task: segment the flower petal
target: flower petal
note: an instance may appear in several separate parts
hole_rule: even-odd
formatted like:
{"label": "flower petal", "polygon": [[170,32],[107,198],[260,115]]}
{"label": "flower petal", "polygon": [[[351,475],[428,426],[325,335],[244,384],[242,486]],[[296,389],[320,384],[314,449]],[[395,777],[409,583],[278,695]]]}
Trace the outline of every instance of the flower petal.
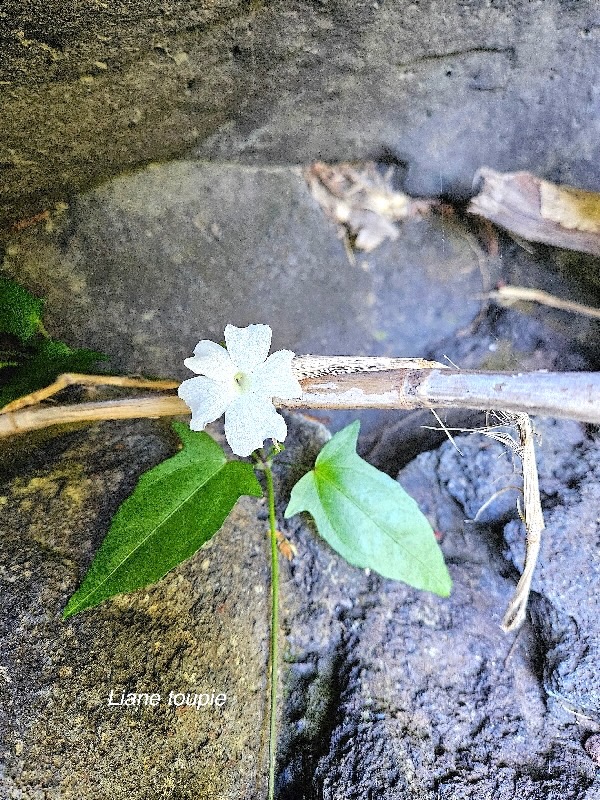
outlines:
{"label": "flower petal", "polygon": [[209,423],[219,418],[231,403],[236,394],[235,390],[204,376],[185,380],[178,388],[178,395],[190,408],[192,412],[192,418],[190,424],[191,430],[201,431]]}
{"label": "flower petal", "polygon": [[271,344],[272,330],[268,325],[256,324],[241,328],[228,324],[225,329],[225,338],[229,355],[239,371],[248,374],[260,364],[266,360]]}
{"label": "flower petal", "polygon": [[211,379],[220,383],[226,383],[233,382],[234,376],[238,370],[233,363],[229,354],[225,348],[209,340],[202,340],[197,345],[194,351],[194,356],[184,360],[185,366],[197,374],[204,375]]}
{"label": "flower petal", "polygon": [[292,370],[291,366],[294,353],[288,350],[280,350],[270,355],[265,362],[257,367],[249,378],[249,390],[268,398],[275,397],[285,399],[300,398],[302,394],[302,389]]}
{"label": "flower petal", "polygon": [[262,396],[254,393],[244,393],[236,398],[228,407],[225,414],[225,436],[233,452],[241,456],[248,456],[255,450],[262,447],[265,439],[272,438],[282,442],[287,434],[287,426],[282,416],[277,413],[273,405]]}

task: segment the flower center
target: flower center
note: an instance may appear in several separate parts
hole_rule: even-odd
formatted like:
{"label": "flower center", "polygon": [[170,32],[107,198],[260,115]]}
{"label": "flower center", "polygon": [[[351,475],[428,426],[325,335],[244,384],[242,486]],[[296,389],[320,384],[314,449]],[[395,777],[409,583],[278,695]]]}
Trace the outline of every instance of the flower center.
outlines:
{"label": "flower center", "polygon": [[248,385],[248,376],[243,372],[238,372],[234,377],[235,383],[240,393],[243,393],[247,389]]}

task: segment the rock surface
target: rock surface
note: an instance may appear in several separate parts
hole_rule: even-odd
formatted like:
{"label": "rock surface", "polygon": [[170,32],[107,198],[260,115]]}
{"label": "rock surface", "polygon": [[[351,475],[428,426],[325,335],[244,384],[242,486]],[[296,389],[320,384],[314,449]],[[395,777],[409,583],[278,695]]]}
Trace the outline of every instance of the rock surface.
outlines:
{"label": "rock surface", "polygon": [[[540,488],[546,523],[539,560],[532,587],[535,593],[531,604],[534,626],[538,637],[546,691],[557,705],[600,722],[600,676],[597,672],[599,654],[597,578],[600,571],[600,555],[598,547],[600,496],[598,473],[600,466],[600,438],[575,422],[538,419],[536,423]],[[478,518],[490,525],[506,523],[503,533],[506,544],[504,554],[517,569],[522,570],[524,554],[523,528],[513,512],[520,485],[510,454],[479,435],[458,440],[462,456],[446,444],[437,453],[420,456],[424,471],[434,470],[446,492],[459,503],[468,519],[473,519],[490,496],[491,475],[495,476],[498,487],[512,486],[517,488],[499,495]]]}
{"label": "rock surface", "polygon": [[[464,523],[500,485],[515,481],[512,463],[495,443],[476,437],[461,437],[462,459],[448,444],[413,461],[399,476],[440,532],[454,581],[453,595],[445,601],[353,568],[337,557],[299,516],[281,525],[300,550],[291,565],[282,560],[282,707],[279,746],[279,798],[363,798],[384,796],[398,800],[517,800],[598,800],[598,769],[582,745],[589,733],[600,729],[597,676],[590,658],[599,640],[593,587],[597,582],[597,437],[576,424],[539,421],[541,482],[548,524],[535,590],[532,619],[516,641],[502,634],[498,624],[516,582],[521,536],[512,521],[515,495],[502,494],[477,526]],[[59,612],[77,583],[118,504],[132,488],[139,473],[172,452],[173,442],[163,425],[143,422],[106,424],[53,439],[4,468],[2,498],[3,695],[10,712],[0,723],[4,796],[15,798],[146,798],[255,798],[263,793],[268,579],[264,506],[252,499],[241,503],[215,541],[153,588],[107,602],[63,624]],[[167,706],[138,710],[107,707],[110,688],[128,691],[221,691],[228,695],[222,710],[178,712]],[[276,475],[282,501],[328,437],[323,427],[289,415],[288,448]]]}
{"label": "rock surface", "polygon": [[[2,707],[9,710],[1,719],[2,765],[0,796],[17,800],[83,800],[117,800],[121,798],[253,798],[264,794],[264,725],[268,627],[268,551],[263,525],[256,522],[256,502],[240,502],[214,543],[154,587],[110,601],[65,623],[60,616],[66,600],[76,588],[118,505],[131,491],[139,474],[172,453],[175,442],[164,427],[144,421],[99,426],[50,442],[19,463],[17,475],[5,474],[2,489],[1,556],[2,630]],[[226,694],[222,707],[177,707],[169,702],[169,693]],[[116,703],[122,692],[161,694],[157,707],[109,707],[110,690]]]}
{"label": "rock surface", "polygon": [[545,177],[598,190],[600,183],[597,128],[600,69],[597,52],[600,27],[596,0],[530,2],[474,0],[459,2],[396,0],[368,3],[357,0],[221,0],[217,3],[188,0],[158,4],[152,0],[112,3],[5,0],[0,13],[0,112],[3,123],[0,158],[3,174],[0,219],[14,221],[43,210],[98,181],[152,160],[162,160],[194,150],[201,157],[269,164],[384,157],[407,166],[407,187],[411,193],[469,195],[474,172],[484,164],[500,170],[529,169]]}
{"label": "rock surface", "polygon": [[[467,235],[436,216],[404,222],[398,239],[351,263],[336,230],[311,196],[299,171],[288,168],[260,168],[186,161],[148,169],[116,180],[73,200],[70,209],[47,226],[33,226],[10,240],[2,270],[45,298],[45,325],[52,335],[71,344],[103,351],[110,357],[110,370],[185,378],[191,376],[182,363],[200,339],[222,340],[225,325],[264,322],[273,326],[275,348],[287,347],[298,353],[424,356],[473,321],[481,306],[482,280],[480,262]],[[347,415],[334,418],[336,428],[346,420]],[[371,416],[367,426],[373,427],[378,417]]]}
{"label": "rock surface", "polygon": [[435,218],[406,222],[401,237],[351,265],[335,228],[312,198],[301,175],[293,169],[245,167],[193,162],[177,162],[120,178],[74,200],[71,208],[48,229],[41,225],[12,239],[3,265],[6,272],[46,298],[46,326],[54,336],[107,352],[115,369],[184,377],[189,374],[182,362],[201,337],[221,341],[226,323],[243,325],[259,321],[273,325],[275,347],[290,347],[297,352],[355,354],[376,352],[418,356],[472,321],[480,307],[481,280],[478,261],[467,239]]}
{"label": "rock surface", "polygon": [[446,601],[373,576],[360,577],[299,530],[302,557],[292,565],[291,585],[286,590],[295,606],[289,621],[289,688],[281,776],[281,798],[363,798],[384,796],[396,800],[517,800],[596,800],[600,794],[599,770],[581,746],[589,732],[599,729],[597,650],[600,639],[595,590],[598,580],[598,470],[600,441],[575,423],[537,420],[540,437],[540,476],[547,526],[532,606],[532,620],[517,637],[504,635],[498,626],[515,586],[523,533],[514,521],[502,527],[515,513],[515,492],[503,494],[488,507],[479,524],[466,524],[497,489],[516,483],[515,466],[501,446],[479,436],[457,438],[463,457],[449,443],[414,460],[398,477],[405,488],[414,495],[444,538],[443,545],[454,580],[454,591]]}
{"label": "rock surface", "polygon": [[[467,197],[476,168],[529,169],[549,179],[600,189],[598,107],[600,19],[595,1],[493,2],[286,0],[75,3],[5,0],[0,11],[0,229],[14,221],[2,270],[46,298],[47,328],[56,338],[107,352],[113,369],[187,377],[181,363],[201,337],[220,339],[224,325],[264,321],[274,327],[274,345],[301,351],[448,357],[463,367],[598,369],[598,324],[531,307],[481,312],[481,293],[499,277],[590,304],[598,300],[599,261],[538,246],[530,252],[500,236],[500,259],[487,258],[461,221],[436,217],[404,223],[399,239],[350,265],[342,243],[290,163],[373,158],[396,168],[396,181],[413,194]],[[345,565],[299,517],[281,526],[301,551],[292,564],[282,563],[282,696],[278,782],[279,800],[416,800],[600,800],[596,739],[600,728],[598,585],[599,442],[596,431],[571,423],[538,420],[541,487],[547,525],[526,627],[515,642],[497,627],[522,567],[523,534],[514,512],[516,491],[500,494],[475,524],[465,524],[498,489],[515,482],[514,465],[499,446],[478,437],[461,439],[462,457],[449,444],[411,460],[440,439],[416,430],[433,420],[408,415],[384,429],[382,417],[362,416],[373,461],[400,478],[439,529],[456,586],[450,600],[437,599]],[[0,796],[20,800],[252,799],[264,795],[268,582],[264,505],[242,501],[215,542],[156,586],[61,623],[60,612],[87,566],[115,511],[142,472],[172,452],[174,440],[162,423],[114,423],[20,442],[2,459],[0,700]],[[288,447],[277,477],[283,498],[328,436],[320,426],[291,416]],[[223,709],[197,712],[164,705],[170,691],[226,692]],[[160,692],[160,706],[137,710],[108,707],[109,690]],[[123,174],[128,169],[185,153],[187,159]],[[327,419],[335,430],[349,415]],[[22,218],[48,210],[38,222]]]}

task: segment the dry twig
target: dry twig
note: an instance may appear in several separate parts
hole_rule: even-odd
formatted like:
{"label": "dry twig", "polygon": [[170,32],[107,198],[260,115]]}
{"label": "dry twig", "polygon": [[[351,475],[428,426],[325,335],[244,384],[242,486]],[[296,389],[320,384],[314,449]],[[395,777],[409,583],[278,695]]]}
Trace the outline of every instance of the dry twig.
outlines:
{"label": "dry twig", "polygon": [[[509,412],[525,412],[538,415],[577,419],[585,422],[600,423],[600,373],[548,373],[544,372],[514,373],[473,372],[450,369],[441,364],[420,359],[370,358],[298,356],[294,359],[293,366],[303,388],[302,399],[275,403],[280,407],[292,408],[349,409],[370,408],[407,410],[421,408],[466,408],[484,410],[501,408]],[[53,425],[107,420],[184,415],[189,413],[187,406],[176,396],[148,397],[47,407],[27,408],[0,413],[0,438]]]}
{"label": "dry twig", "polygon": [[[503,412],[493,412],[499,423],[477,431],[500,442],[508,447],[521,459],[523,474],[523,490],[524,506],[522,518],[526,531],[526,552],[523,570],[514,595],[504,616],[501,626],[506,633],[515,630],[521,626],[525,618],[531,583],[541,544],[541,534],[545,526],[542,512],[532,424],[529,415],[525,413],[510,414]],[[520,436],[518,442],[506,432],[498,430],[498,426],[515,426]]]}
{"label": "dry twig", "polygon": [[[545,528],[541,504],[538,475],[534,445],[534,433],[529,415],[525,413],[508,413],[501,411],[493,411],[488,414],[488,419],[493,418],[496,422],[481,428],[452,428],[453,431],[482,434],[499,442],[507,447],[520,458],[522,464],[524,509],[518,511],[526,530],[526,541],[524,567],[513,597],[504,615],[501,626],[506,633],[519,629],[525,619],[532,578],[539,554],[542,530]],[[503,492],[516,489],[522,491],[515,486],[507,486],[492,495],[481,507],[475,517],[475,522],[486,507]],[[508,427],[516,427],[519,434],[519,441],[515,440],[509,433],[502,429]]]}
{"label": "dry twig", "polygon": [[486,296],[490,299],[494,300],[503,305],[510,305],[515,302],[522,301],[533,302],[560,310],[576,313],[596,319],[600,319],[600,309],[572,301],[562,299],[554,296],[544,291],[532,288],[517,286],[502,286],[497,289],[488,293]]}
{"label": "dry twig", "polygon": [[533,428],[528,414],[516,414],[513,421],[518,430],[521,444],[517,451],[521,458],[523,470],[524,522],[526,529],[526,552],[523,570],[513,598],[503,618],[502,627],[506,632],[519,628],[525,618],[531,583],[540,550],[541,534],[545,526],[541,505],[537,467],[535,454]]}
{"label": "dry twig", "polygon": [[75,385],[96,386],[116,386],[128,388],[148,389],[162,391],[178,388],[179,383],[171,380],[153,380],[141,378],[104,375],[93,375],[74,373],[63,373],[57,377],[53,383],[41,389],[19,398],[7,404],[0,409],[0,413],[12,412],[41,402],[53,396],[69,386]]}

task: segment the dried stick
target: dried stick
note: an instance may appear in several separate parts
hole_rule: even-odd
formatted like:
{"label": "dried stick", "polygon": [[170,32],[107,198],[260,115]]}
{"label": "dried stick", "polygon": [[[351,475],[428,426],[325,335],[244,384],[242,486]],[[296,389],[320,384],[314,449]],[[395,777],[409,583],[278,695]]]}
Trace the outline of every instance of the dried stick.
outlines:
{"label": "dried stick", "polygon": [[161,390],[177,389],[179,383],[172,380],[153,380],[141,378],[104,375],[91,375],[75,373],[63,373],[51,384],[46,387],[19,398],[7,404],[0,409],[0,413],[6,413],[37,404],[61,391],[71,385],[102,386],[116,386],[130,388]]}
{"label": "dried stick", "polygon": [[178,396],[168,396],[164,397],[141,397],[114,401],[90,402],[50,407],[31,408],[0,414],[0,438],[57,425],[124,419],[154,418],[189,414],[189,409]]}
{"label": "dried stick", "polygon": [[523,471],[524,521],[526,532],[526,552],[523,570],[512,600],[504,616],[501,627],[507,633],[520,627],[525,618],[532,579],[540,549],[542,532],[545,527],[539,490],[538,474],[535,455],[533,430],[530,418],[527,414],[521,413],[514,415],[504,415],[507,423],[513,423],[519,431],[520,444],[512,448],[521,458]]}
{"label": "dried stick", "polygon": [[600,373],[573,372],[568,373],[531,372],[501,373],[453,370],[439,364],[418,359],[398,359],[302,356],[295,359],[293,364],[303,387],[303,398],[279,404],[287,408],[353,409],[362,408],[399,409],[407,410],[419,408],[463,408],[481,410],[500,409],[546,416],[570,418],[600,424]]}
{"label": "dried stick", "polygon": [[[511,449],[522,461],[523,483],[524,511],[519,513],[526,529],[525,557],[523,570],[512,599],[506,611],[501,624],[502,629],[507,633],[519,629],[525,619],[532,578],[538,558],[541,542],[541,534],[545,526],[541,504],[537,466],[534,445],[534,433],[529,415],[525,413],[508,413],[501,411],[494,411],[489,414],[499,421],[495,424],[489,424],[482,428],[452,428],[453,431],[482,434],[499,442]],[[508,486],[491,496],[479,509],[474,519],[476,521],[484,509],[501,493],[518,487]],[[516,427],[519,433],[518,443],[510,434],[498,429],[507,426]],[[512,652],[512,647],[505,662],[509,659]]]}
{"label": "dried stick", "polygon": [[[526,529],[526,549],[523,571],[512,599],[504,616],[501,626],[506,633],[518,629],[524,621],[533,574],[540,550],[541,534],[545,526],[542,511],[537,468],[534,445],[534,434],[532,424],[528,414],[522,413],[513,414],[495,410],[492,415],[497,418],[498,423],[477,429],[459,429],[472,433],[480,433],[508,446],[522,461],[524,510],[521,517]],[[519,433],[518,442],[509,434],[497,429],[506,426],[516,427]],[[477,512],[476,519],[485,507],[502,492],[514,487],[507,487],[494,494]]]}
{"label": "dried stick", "polygon": [[[303,388],[303,396],[300,400],[275,401],[278,407],[293,408],[348,409],[370,408],[407,410],[421,408],[463,408],[484,410],[497,409],[556,417],[570,418],[592,423],[600,423],[600,373],[550,373],[540,372],[518,373],[494,373],[453,370],[436,363],[417,359],[363,358],[301,356],[294,359],[293,366]],[[119,419],[184,415],[189,413],[188,407],[175,395],[24,409],[0,414],[0,438],[53,425]]]}
{"label": "dried stick", "polygon": [[486,295],[489,298],[495,300],[504,305],[509,305],[514,302],[521,301],[533,302],[557,309],[579,314],[600,320],[600,309],[572,301],[561,299],[541,290],[526,287],[514,286],[502,286]]}

